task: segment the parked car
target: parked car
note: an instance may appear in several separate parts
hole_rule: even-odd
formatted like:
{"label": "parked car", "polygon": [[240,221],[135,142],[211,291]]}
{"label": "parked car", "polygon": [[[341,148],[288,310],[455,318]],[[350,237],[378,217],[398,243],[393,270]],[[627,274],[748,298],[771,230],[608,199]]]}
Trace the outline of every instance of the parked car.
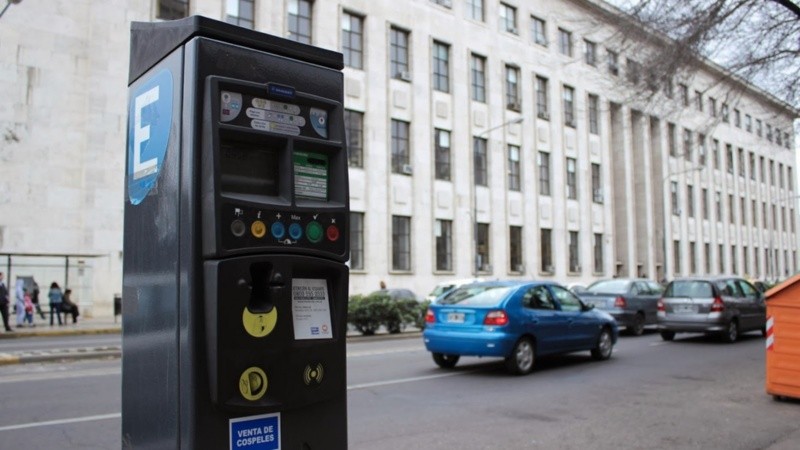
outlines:
{"label": "parked car", "polygon": [[673,280],[667,287],[662,298],[658,304],[658,327],[664,340],[671,341],[677,332],[696,332],[719,335],[725,342],[735,342],[742,333],[759,330],[766,336],[766,307],[764,295],[748,282],[738,277],[696,277]]}
{"label": "parked car", "polygon": [[565,286],[569,291],[576,295],[581,293],[585,291],[587,288],[584,284],[575,282],[576,283],[570,283]]}
{"label": "parked car", "polygon": [[466,279],[454,280],[438,283],[432,291],[428,295],[425,299],[431,302],[435,302],[437,298],[451,291],[456,288],[460,287],[467,284],[485,281],[481,278],[470,278]]}
{"label": "parked car", "polygon": [[615,318],[619,326],[624,327],[628,333],[637,336],[641,335],[646,325],[655,325],[657,321],[657,304],[663,291],[660,285],[652,280],[641,278],[618,278],[614,279],[600,280],[592,284],[584,291],[578,294],[579,298],[588,305],[592,305],[599,309],[606,311]]}
{"label": "parked car", "polygon": [[553,282],[492,281],[462,286],[428,307],[426,315],[426,327],[423,333],[424,344],[437,365],[443,368],[453,368],[461,356],[504,357],[507,369],[514,374],[526,374],[532,370],[538,356],[589,350],[595,359],[604,360],[610,357],[618,336],[618,326],[609,314],[585,305],[567,289]]}

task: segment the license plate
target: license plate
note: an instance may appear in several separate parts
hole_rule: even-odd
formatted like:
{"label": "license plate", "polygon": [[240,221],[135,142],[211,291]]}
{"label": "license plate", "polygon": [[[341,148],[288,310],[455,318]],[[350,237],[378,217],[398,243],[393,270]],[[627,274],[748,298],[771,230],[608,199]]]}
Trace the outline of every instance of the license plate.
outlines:
{"label": "license plate", "polygon": [[465,319],[465,314],[463,313],[456,312],[452,312],[447,314],[447,322],[452,323],[464,323]]}
{"label": "license plate", "polygon": [[697,312],[697,308],[696,305],[674,305],[673,308],[673,312],[678,313],[684,314],[695,313]]}

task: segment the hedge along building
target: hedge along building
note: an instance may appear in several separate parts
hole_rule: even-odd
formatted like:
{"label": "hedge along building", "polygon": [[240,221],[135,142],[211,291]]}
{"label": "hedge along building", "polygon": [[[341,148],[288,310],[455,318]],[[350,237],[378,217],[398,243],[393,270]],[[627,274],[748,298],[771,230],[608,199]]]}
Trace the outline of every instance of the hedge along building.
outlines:
{"label": "hedge along building", "polygon": [[62,0],[14,4],[0,20],[0,94],[5,101],[0,113],[0,254],[60,255],[53,258],[12,256],[12,274],[34,275],[40,283],[67,278],[88,311],[108,312],[121,283],[122,214],[130,22],[203,15],[345,53],[345,102],[349,137],[352,221],[351,292],[366,293],[378,288],[380,280],[424,294],[440,281],[477,275],[490,278],[553,278],[563,282],[588,282],[599,277],[645,275],[658,278],[699,273],[734,272],[762,278],[779,278],[797,270],[796,158],[790,126],[797,112],[755,87],[722,81],[720,68],[701,62],[696,73],[671,81],[651,108],[627,95],[642,49],[616,45],[617,12],[603,2],[580,0],[502,1],[386,1],[111,0],[104,2]]}

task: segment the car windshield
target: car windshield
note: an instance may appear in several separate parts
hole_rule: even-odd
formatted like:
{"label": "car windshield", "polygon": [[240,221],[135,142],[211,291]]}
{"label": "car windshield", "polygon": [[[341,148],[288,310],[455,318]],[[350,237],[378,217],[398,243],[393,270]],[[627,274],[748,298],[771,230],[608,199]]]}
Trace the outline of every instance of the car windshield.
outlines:
{"label": "car windshield", "polygon": [[453,288],[453,284],[448,284],[446,285],[440,285],[435,287],[433,291],[428,295],[432,296],[437,297]]}
{"label": "car windshield", "polygon": [[704,298],[709,298],[713,297],[713,290],[711,284],[705,281],[685,280],[680,281],[674,281],[668,286],[664,297],[681,297]]}
{"label": "car windshield", "polygon": [[630,282],[625,280],[611,279],[613,280],[606,280],[598,281],[590,285],[587,289],[587,291],[592,293],[613,294],[624,294],[628,292]]}
{"label": "car windshield", "polygon": [[510,291],[516,287],[513,286],[477,286],[473,287],[466,287],[457,289],[445,297],[439,302],[442,304],[455,304],[475,306],[489,306],[496,305],[505,298]]}

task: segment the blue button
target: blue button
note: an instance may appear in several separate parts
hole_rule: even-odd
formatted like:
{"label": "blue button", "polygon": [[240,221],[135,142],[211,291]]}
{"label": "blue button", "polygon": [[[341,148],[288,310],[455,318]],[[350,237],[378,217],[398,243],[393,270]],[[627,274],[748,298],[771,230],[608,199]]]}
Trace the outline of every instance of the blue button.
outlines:
{"label": "blue button", "polygon": [[296,223],[292,223],[289,227],[289,234],[292,239],[297,240],[301,238],[303,233],[301,224]]}
{"label": "blue button", "polygon": [[280,239],[284,237],[285,233],[285,227],[283,223],[281,222],[274,222],[271,226],[271,233],[276,239]]}

